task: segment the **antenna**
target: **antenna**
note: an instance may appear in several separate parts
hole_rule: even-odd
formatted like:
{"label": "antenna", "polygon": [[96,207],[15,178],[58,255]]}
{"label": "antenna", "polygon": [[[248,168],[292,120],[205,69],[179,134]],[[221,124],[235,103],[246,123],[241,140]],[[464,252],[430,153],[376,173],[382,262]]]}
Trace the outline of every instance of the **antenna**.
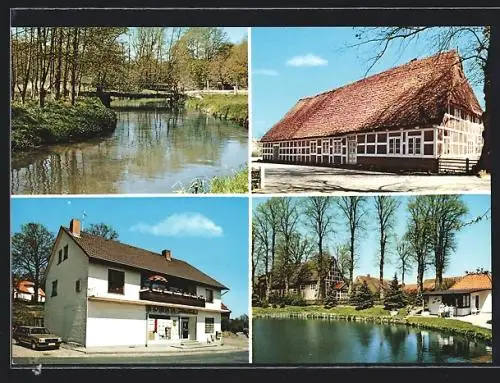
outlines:
{"label": "antenna", "polygon": [[82,212],[82,217],[81,221],[82,221],[81,229],[83,232],[85,218],[87,215],[86,211],[84,209]]}

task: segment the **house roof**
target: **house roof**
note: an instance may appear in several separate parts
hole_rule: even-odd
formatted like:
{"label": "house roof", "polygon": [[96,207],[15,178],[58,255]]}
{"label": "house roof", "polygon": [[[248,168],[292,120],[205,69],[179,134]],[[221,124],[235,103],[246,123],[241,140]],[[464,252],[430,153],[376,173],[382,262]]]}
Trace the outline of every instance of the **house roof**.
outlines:
{"label": "house roof", "polygon": [[109,262],[138,269],[146,270],[189,280],[195,281],[202,284],[223,289],[229,289],[217,281],[186,262],[172,257],[170,261],[166,260],[161,254],[146,250],[113,240],[109,240],[82,231],[79,237],[73,236],[71,232],[66,228],[61,226],[61,229],[71,237],[90,259]]}
{"label": "house roof", "polygon": [[474,289],[477,291],[480,290],[485,290],[492,289],[491,275],[479,274],[469,274],[464,276],[453,285],[449,290]]}
{"label": "house roof", "polygon": [[305,97],[299,100],[292,109],[261,138],[262,142],[329,136],[386,128],[419,126],[441,122],[449,102],[479,116],[482,114],[482,109],[473,91],[464,75],[457,51],[449,51],[419,60],[413,60],[405,64],[365,78],[350,84],[310,97]]}
{"label": "house roof", "polygon": [[485,289],[477,288],[467,288],[463,289],[451,289],[445,290],[427,291],[423,292],[423,295],[450,295],[459,294],[470,293],[484,290]]}
{"label": "house roof", "polygon": [[221,303],[221,309],[224,310],[231,312],[231,310],[229,310],[229,309],[222,301]]}
{"label": "house roof", "polygon": [[[364,281],[366,281],[369,289],[372,293],[379,292],[380,290],[380,282],[379,278],[372,277],[369,275],[365,275],[367,276],[360,275],[359,277],[358,275],[354,281],[354,284],[363,284]],[[382,287],[383,289],[387,289],[390,283],[390,281],[384,279]]]}
{"label": "house roof", "polygon": [[[448,288],[455,284],[455,283],[463,277],[460,276],[455,276],[451,277],[444,277],[443,280],[443,287]],[[430,278],[428,279],[424,279],[423,284],[423,291],[431,291],[435,289],[435,278]],[[417,289],[417,284],[407,284],[406,283],[402,290],[409,292],[418,290]]]}
{"label": "house roof", "polygon": [[[20,280],[16,287],[17,291],[22,293],[31,294],[30,287],[34,292],[33,287],[34,289],[34,282],[33,282],[26,280],[22,280],[21,282]],[[44,297],[45,297],[45,295],[44,291],[40,288],[39,289],[39,296]]]}

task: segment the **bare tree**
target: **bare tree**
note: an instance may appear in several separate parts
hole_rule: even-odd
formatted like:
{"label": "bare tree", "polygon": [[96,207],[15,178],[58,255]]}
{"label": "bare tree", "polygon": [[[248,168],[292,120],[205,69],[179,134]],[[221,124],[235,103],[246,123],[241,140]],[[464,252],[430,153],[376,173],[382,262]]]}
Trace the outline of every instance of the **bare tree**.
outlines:
{"label": "bare tree", "polygon": [[379,195],[375,197],[374,201],[378,223],[379,235],[379,274],[380,298],[384,299],[384,290],[382,290],[384,273],[384,268],[388,243],[390,238],[393,233],[396,214],[400,204],[400,202],[398,198],[383,195]]}
{"label": "bare tree", "polygon": [[118,239],[119,235],[110,225],[103,223],[100,223],[96,224],[91,224],[89,225],[89,229],[87,231],[88,233],[93,235],[102,237],[108,240],[114,240]]}
{"label": "bare tree", "polygon": [[336,198],[336,204],[342,213],[348,225],[349,235],[349,252],[350,256],[349,263],[349,294],[351,294],[353,285],[353,276],[356,258],[355,257],[355,248],[356,240],[360,232],[365,229],[364,223],[364,219],[366,212],[365,207],[366,197],[354,196]]}
{"label": "bare tree", "polygon": [[279,215],[279,231],[282,237],[283,243],[283,248],[281,264],[285,273],[284,277],[285,287],[285,293],[288,293],[291,274],[290,266],[291,262],[292,247],[293,243],[292,243],[299,217],[295,201],[289,197],[282,197],[278,199]]}
{"label": "bare tree", "polygon": [[493,104],[491,96],[491,79],[493,75],[493,68],[498,65],[499,55],[492,47],[497,43],[498,36],[495,28],[487,26],[478,27],[464,26],[436,27],[425,26],[421,27],[394,27],[372,28],[357,28],[356,37],[361,41],[349,47],[369,45],[373,54],[368,60],[369,65],[367,70],[367,74],[395,43],[401,52],[412,43],[420,39],[424,39],[428,42],[431,49],[440,52],[460,46],[462,50],[462,62],[469,64],[468,71],[474,83],[483,84],[485,108],[482,118],[484,126],[483,138],[484,143],[479,161],[475,167],[476,171],[485,170],[491,173],[491,157],[490,136],[491,124],[489,111]]}
{"label": "bare tree", "polygon": [[413,269],[412,256],[410,246],[407,241],[405,237],[397,240],[396,243],[396,251],[398,262],[398,267],[401,272],[401,283],[403,287],[405,284],[405,279],[406,273]]}
{"label": "bare tree", "polygon": [[321,299],[325,297],[325,285],[324,281],[326,276],[327,271],[324,254],[324,242],[333,229],[332,202],[332,197],[307,197],[304,202],[303,207],[306,222],[309,224],[316,237],[318,249],[318,256],[317,260],[318,268],[318,299]]}

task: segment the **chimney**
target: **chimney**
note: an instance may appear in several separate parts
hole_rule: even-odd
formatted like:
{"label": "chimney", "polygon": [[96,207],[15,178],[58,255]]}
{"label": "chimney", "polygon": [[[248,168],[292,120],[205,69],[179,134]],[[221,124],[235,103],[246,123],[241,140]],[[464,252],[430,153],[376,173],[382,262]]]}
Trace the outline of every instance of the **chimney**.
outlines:
{"label": "chimney", "polygon": [[73,236],[79,237],[80,235],[80,221],[76,219],[72,219],[70,222],[70,224],[69,229]]}
{"label": "chimney", "polygon": [[167,261],[171,261],[172,260],[171,256],[171,252],[172,251],[164,249],[166,250],[162,250],[162,256],[165,257]]}

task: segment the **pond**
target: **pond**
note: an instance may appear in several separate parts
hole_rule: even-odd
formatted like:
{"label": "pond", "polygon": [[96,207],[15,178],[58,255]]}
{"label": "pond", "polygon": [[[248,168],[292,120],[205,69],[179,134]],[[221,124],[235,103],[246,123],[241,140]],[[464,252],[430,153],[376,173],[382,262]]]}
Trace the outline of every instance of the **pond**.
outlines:
{"label": "pond", "polygon": [[11,194],[69,194],[146,193],[166,193],[188,188],[192,180],[196,178],[208,179],[217,175],[229,175],[243,166],[248,161],[248,131],[232,122],[211,117],[196,111],[181,113],[174,113],[165,109],[150,110],[117,110],[118,121],[117,126],[112,135],[78,143],[61,144],[48,146],[29,153],[18,153],[13,155],[11,163]]}
{"label": "pond", "polygon": [[281,319],[255,318],[253,322],[253,363],[290,364],[313,363],[333,364],[352,363],[405,363],[409,364],[430,363],[440,364],[449,363],[483,363],[492,361],[491,348],[483,343],[467,339],[460,336],[414,328],[403,325],[384,325],[367,322],[356,322],[341,320],[307,319]]}

